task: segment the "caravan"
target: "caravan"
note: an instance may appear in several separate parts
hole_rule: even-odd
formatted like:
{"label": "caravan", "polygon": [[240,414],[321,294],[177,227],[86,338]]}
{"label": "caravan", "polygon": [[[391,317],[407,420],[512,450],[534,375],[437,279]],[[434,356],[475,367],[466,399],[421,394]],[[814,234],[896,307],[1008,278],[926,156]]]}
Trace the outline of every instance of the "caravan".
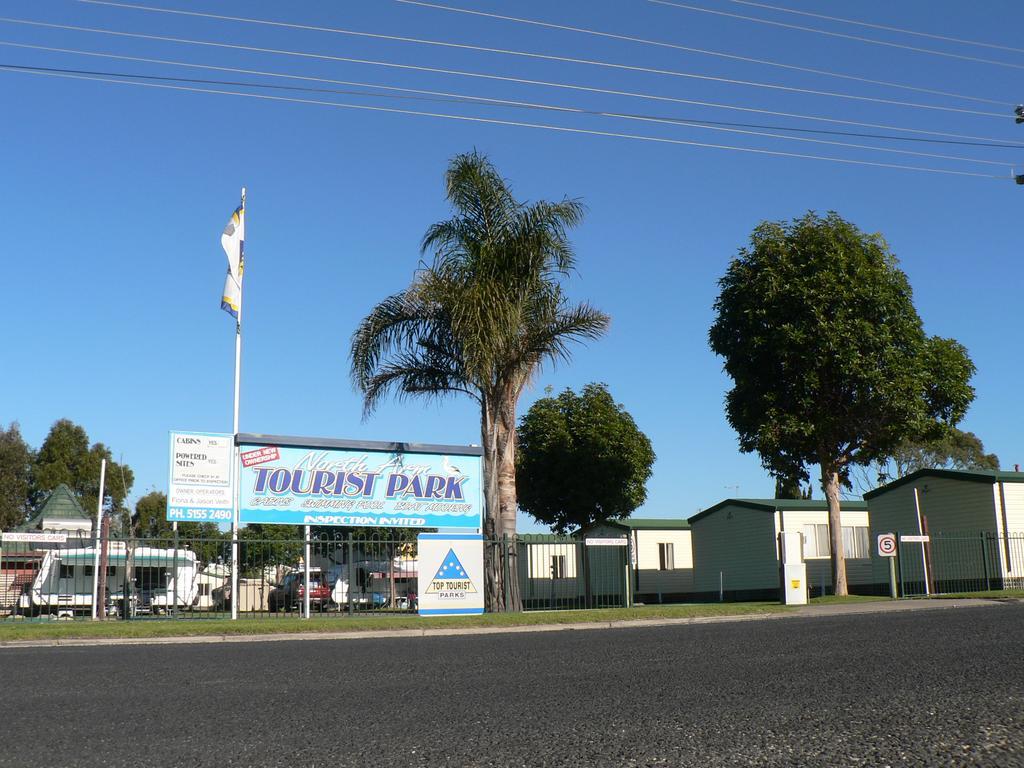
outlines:
{"label": "caravan", "polygon": [[[196,554],[188,549],[161,549],[143,546],[129,550],[125,542],[108,543],[105,582],[105,604],[110,612],[124,616],[126,607],[130,614],[168,611],[172,606],[189,607],[196,601],[198,591]],[[55,613],[61,617],[92,610],[96,546],[47,551],[34,580],[26,586],[18,601],[18,611],[24,615]]]}
{"label": "caravan", "polygon": [[[416,593],[417,577],[417,559],[397,556],[391,559],[357,560],[353,562],[351,572],[354,583],[351,593],[352,607],[415,609],[417,605]],[[331,601],[344,609],[350,601],[349,569],[347,565],[339,564],[328,569],[328,583],[332,584]]]}

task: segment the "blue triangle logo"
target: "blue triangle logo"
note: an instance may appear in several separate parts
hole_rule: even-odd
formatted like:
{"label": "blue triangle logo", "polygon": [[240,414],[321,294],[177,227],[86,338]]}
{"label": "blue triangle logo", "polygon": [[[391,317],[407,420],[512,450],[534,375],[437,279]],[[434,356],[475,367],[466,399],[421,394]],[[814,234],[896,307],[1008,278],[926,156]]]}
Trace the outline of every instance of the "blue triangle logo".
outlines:
{"label": "blue triangle logo", "polygon": [[438,569],[427,591],[428,593],[445,592],[453,592],[474,593],[477,592],[465,569],[452,548],[450,548]]}

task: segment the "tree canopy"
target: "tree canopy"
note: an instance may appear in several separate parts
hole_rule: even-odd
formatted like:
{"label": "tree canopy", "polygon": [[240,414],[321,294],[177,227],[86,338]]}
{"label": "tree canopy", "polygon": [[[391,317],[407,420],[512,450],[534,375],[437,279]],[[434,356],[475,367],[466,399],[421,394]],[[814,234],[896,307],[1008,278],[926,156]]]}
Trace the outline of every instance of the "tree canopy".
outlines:
{"label": "tree canopy", "polygon": [[[432,264],[419,271],[409,287],[379,303],[361,323],[351,338],[352,380],[364,396],[365,413],[370,413],[386,396],[440,398],[455,394],[467,394],[480,405],[484,460],[485,532],[489,537],[516,535],[515,435],[517,403],[523,390],[544,365],[569,358],[571,342],[599,338],[608,327],[608,316],[586,304],[571,304],[561,286],[576,262],[566,231],[582,221],[583,207],[576,200],[520,202],[488,159],[475,152],[453,157],[446,174],[446,195],[454,210],[454,216],[429,227],[422,241],[421,251],[432,255]],[[499,604],[503,571],[492,558],[486,565],[488,609],[519,608],[514,557],[509,565],[508,603]]]}
{"label": "tree canopy", "polygon": [[720,293],[714,305],[716,317],[709,333],[710,348],[721,357],[734,385],[726,397],[726,417],[738,434],[741,451],[758,453],[766,469],[778,478],[818,464],[828,504],[833,563],[833,584],[837,594],[846,593],[845,563],[839,515],[839,486],[854,465],[865,465],[889,454],[907,437],[934,434],[944,426],[957,424],[975,396],[969,381],[975,369],[964,348],[954,340],[927,336],[913,303],[910,284],[881,235],[865,233],[833,212],[823,218],[812,212],[792,222],[763,222],[753,231],[749,248],[742,248],[719,282]]}
{"label": "tree canopy", "polygon": [[605,384],[592,383],[585,386],[579,395],[568,388],[556,397],[549,396],[537,400],[521,420],[518,432],[519,449],[516,475],[519,505],[526,512],[558,533],[611,519],[626,518],[646,500],[646,483],[651,475],[655,454],[649,440],[622,405],[616,403]]}
{"label": "tree canopy", "polygon": [[7,429],[0,428],[0,530],[7,530],[24,522],[29,514],[29,494],[32,484],[32,474],[34,459],[33,453],[22,437],[19,426],[16,422],[12,422]]}
{"label": "tree canopy", "polygon": [[52,491],[62,484],[66,484],[87,513],[95,519],[99,490],[101,460],[107,460],[103,505],[118,526],[126,532],[130,515],[125,503],[134,482],[134,476],[130,466],[113,461],[112,451],[102,443],[91,444],[84,428],[67,419],[60,419],[54,423],[38,451],[33,451],[23,438],[17,423],[11,423],[7,429],[0,428],[0,529],[8,529],[24,522],[46,501]]}
{"label": "tree canopy", "polygon": [[950,427],[935,438],[919,440],[908,439],[899,443],[890,455],[876,464],[877,475],[880,483],[890,482],[922,469],[977,470],[999,470],[999,459],[995,454],[987,453],[980,438],[972,432],[967,432]]}
{"label": "tree canopy", "polygon": [[95,519],[99,489],[101,460],[107,461],[104,489],[104,507],[114,520],[123,526],[127,523],[129,515],[125,502],[134,482],[134,475],[130,467],[114,461],[111,450],[101,442],[90,445],[86,430],[68,419],[61,419],[54,423],[36,456],[33,473],[33,483],[30,492],[30,503],[34,506],[41,502],[58,484],[64,483],[71,489],[87,513]]}

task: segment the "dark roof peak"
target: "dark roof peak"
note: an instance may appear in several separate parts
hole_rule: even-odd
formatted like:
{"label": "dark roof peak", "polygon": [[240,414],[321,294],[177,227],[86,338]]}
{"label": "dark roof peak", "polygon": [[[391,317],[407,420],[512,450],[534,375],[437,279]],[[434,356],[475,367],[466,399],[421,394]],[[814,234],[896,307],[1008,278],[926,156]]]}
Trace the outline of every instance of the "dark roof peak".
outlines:
{"label": "dark roof peak", "polygon": [[19,530],[30,530],[38,528],[45,519],[88,520],[92,517],[86,512],[70,488],[65,484],[61,482],[50,494],[37,513],[27,521],[18,527]]}
{"label": "dark roof peak", "polygon": [[931,477],[981,483],[993,484],[1000,482],[1024,483],[1024,472],[1018,472],[987,470],[954,470],[925,468],[914,472],[864,494],[864,498],[868,500],[906,484],[914,482],[919,479]]}

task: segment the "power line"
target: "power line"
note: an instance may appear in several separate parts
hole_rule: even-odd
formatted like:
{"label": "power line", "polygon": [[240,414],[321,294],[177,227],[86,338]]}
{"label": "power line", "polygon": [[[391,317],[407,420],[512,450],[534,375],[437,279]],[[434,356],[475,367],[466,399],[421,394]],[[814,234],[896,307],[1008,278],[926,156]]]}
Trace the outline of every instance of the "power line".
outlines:
{"label": "power line", "polygon": [[0,63],[1,68],[44,73],[60,73],[141,80],[154,80],[209,85],[221,85],[319,93],[327,93],[385,98],[510,107],[675,125],[747,135],[889,153],[1006,167],[1013,166],[1009,162],[924,152],[771,133],[766,130],[748,130],[752,128],[771,129],[773,127],[736,124],[724,124],[714,121],[691,120],[667,116],[657,116],[595,110],[574,107],[497,99],[414,89],[358,83],[350,84],[366,87],[381,87],[389,90],[430,95],[397,95],[393,93],[382,93],[247,82],[206,79],[22,65]]}
{"label": "power line", "polygon": [[905,170],[946,175],[1005,180],[1011,176],[870,161],[719,144],[633,134],[509,120],[375,106],[241,92],[218,89],[207,89],[161,83],[153,83],[71,74],[15,69],[0,66],[0,70],[25,74],[102,82],[124,85],[249,98],[271,101],[318,105],[337,108],[429,117],[459,121],[527,128],[573,134],[589,135],[665,144],[718,149],[770,156],[807,159],[851,165]]}
{"label": "power line", "polygon": [[[988,64],[1016,69],[1024,69],[1024,65],[925,48],[880,40],[810,27],[769,20],[761,18],[695,6],[671,0],[647,0],[647,2],[715,15],[739,19],[772,26],[807,32],[871,44],[971,62]],[[96,0],[79,0],[83,2],[92,2]]]}
{"label": "power line", "polygon": [[[716,109],[826,123],[830,125],[846,125],[930,136],[997,143],[1005,140],[991,137],[888,125],[884,123],[872,123],[773,110],[765,110],[746,106],[632,91],[514,77],[432,67],[372,59],[266,48],[228,43],[171,38],[177,43],[235,50],[243,50],[320,60],[339,61],[369,66],[472,78],[579,91],[589,93],[599,93],[673,103],[679,103]],[[62,51],[117,58],[123,58],[111,53],[95,53],[88,51],[7,42],[3,45]],[[109,30],[86,30],[122,37],[138,37],[149,39],[155,36]],[[180,67],[203,67],[180,62]],[[39,22],[27,22],[31,25],[54,26]],[[0,16],[0,21],[9,20],[16,22],[23,19],[5,19]],[[138,59],[146,61],[161,62],[161,59]],[[1010,142],[1013,146],[1024,146],[1024,143]]]}
{"label": "power line", "polygon": [[[115,2],[111,0],[75,0],[79,2],[153,12],[215,19],[326,32],[374,39],[378,39],[536,59],[693,79],[796,93],[922,109],[1005,119],[1005,113],[934,105],[789,86],[634,65],[514,50],[358,31],[249,18]],[[0,21],[80,31],[92,32],[175,42],[181,42],[176,38],[83,27],[0,17]],[[239,49],[273,51],[237,45],[230,45]]]}
{"label": "power line", "polygon": [[776,6],[750,0],[728,0],[734,3],[786,13],[816,18],[841,23],[928,38],[943,41],[1020,53],[1024,53],[1024,48],[966,39],[948,36],[851,19],[804,11]]}
{"label": "power line", "polygon": [[[1005,106],[1008,102],[904,84],[790,64],[682,45],[673,43],[542,21],[444,5],[423,0],[395,0],[395,2],[433,9],[555,29],[654,46],[780,68],[916,92],[942,96],[983,103]],[[82,0],[82,2],[92,2],[95,0]]]}
{"label": "power line", "polygon": [[[269,49],[225,43],[174,38],[174,42],[209,47],[250,51],[318,60],[349,63],[403,70],[441,74],[502,82],[546,87],[672,103],[811,121],[921,135],[998,144],[1004,140],[997,138],[898,126],[743,106],[630,91],[453,69],[305,52]],[[2,45],[156,63],[175,63],[179,66],[205,68],[209,66],[156,59],[128,57],[111,54],[10,42],[0,42]],[[108,30],[87,30],[119,36],[150,38],[154,36]],[[1013,148],[1024,147],[1024,144],[1008,144]],[[250,70],[237,70],[223,68],[228,71],[251,72]],[[279,75],[306,80],[302,76]],[[275,75],[267,72],[253,72],[254,74]],[[325,82],[346,82],[320,79]],[[45,24],[42,22],[26,22],[30,24]]]}
{"label": "power line", "polygon": [[[556,106],[536,104],[525,101],[417,88],[403,88],[398,86],[328,78],[244,69],[236,67],[221,67],[188,61],[92,51],[75,48],[62,48],[46,45],[37,45],[0,40],[0,45],[10,47],[115,59],[122,61],[134,61],[159,65],[263,77],[281,78],[300,81],[354,86],[362,88],[379,88],[383,90],[420,94],[424,96],[440,96],[445,98],[423,100],[462,101],[469,103],[490,103],[508,106],[556,110],[565,109],[577,110],[579,108],[556,108]],[[698,118],[682,118],[683,122],[744,128],[757,128],[798,133],[811,133],[834,136],[846,136],[854,138],[875,138],[893,141],[909,141],[933,144],[944,144],[1017,150],[1024,147],[1024,143],[1018,142],[1001,143],[996,139],[964,140],[931,138],[851,131],[839,131],[816,128],[798,128],[793,126],[769,125],[711,120],[702,120]],[[605,91],[601,89],[592,89],[581,86],[547,83],[539,80],[539,84],[568,88],[579,88],[620,95],[621,91]],[[370,94],[363,91],[347,91],[310,88],[310,92],[322,91],[336,93],[389,96],[394,94]],[[724,109],[737,110],[750,109],[739,106],[712,104],[700,101],[694,102],[683,99],[673,99],[701,105],[720,106]],[[750,111],[777,116],[781,113],[753,109]],[[652,117],[633,113],[614,113],[639,117]],[[826,119],[807,116],[792,116],[810,120]],[[654,116],[661,120],[677,120],[666,116]],[[892,127],[892,130],[911,131],[915,129]],[[628,94],[652,98],[660,98],[646,94]],[[49,69],[45,68],[25,68],[30,69]]]}

